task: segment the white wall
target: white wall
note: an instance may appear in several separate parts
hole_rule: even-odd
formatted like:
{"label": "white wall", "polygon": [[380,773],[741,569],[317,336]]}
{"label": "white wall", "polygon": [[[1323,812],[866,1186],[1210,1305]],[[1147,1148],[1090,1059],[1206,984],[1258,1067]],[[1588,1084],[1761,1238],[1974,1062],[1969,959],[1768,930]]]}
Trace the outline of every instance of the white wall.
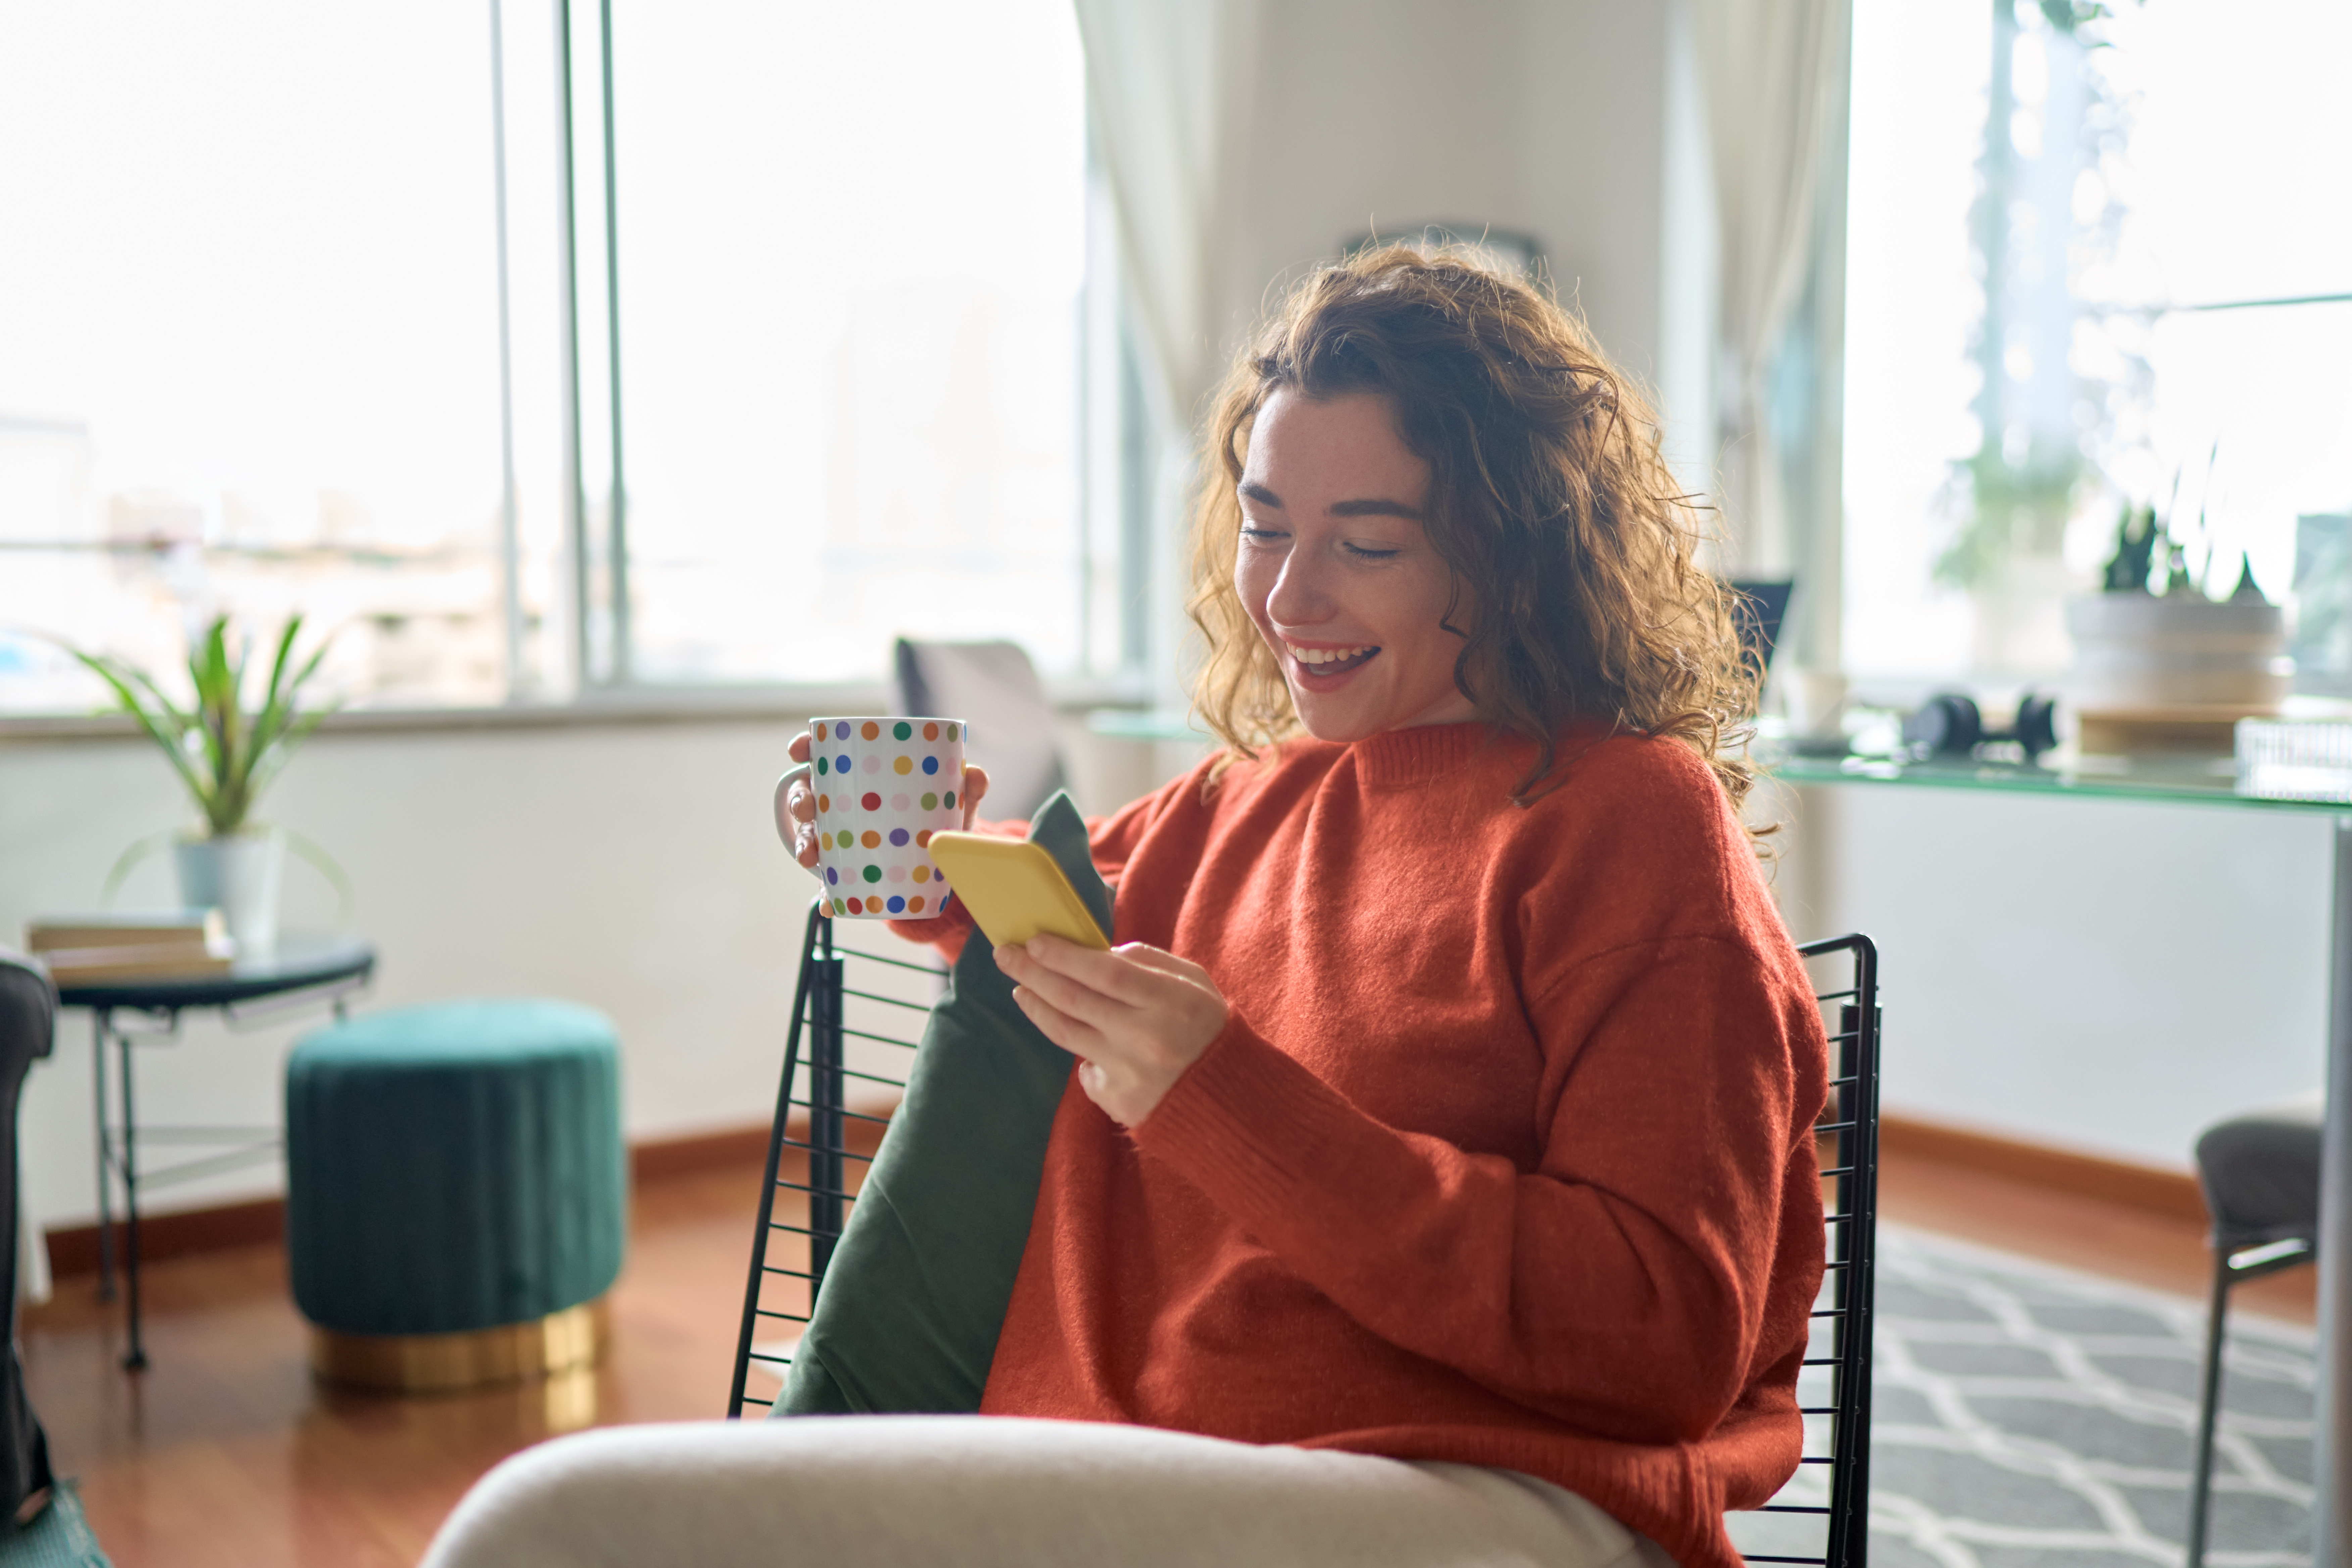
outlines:
{"label": "white wall", "polygon": [[2197,1131],[2220,1116],[2319,1087],[2325,1080],[2331,826],[2327,816],[2194,805],[2002,795],[1957,790],[1851,785],[1799,789],[1782,796],[1791,843],[1777,879],[1784,912],[1800,939],[1862,930],[1881,945],[1885,1026],[1885,1110],[2185,1171]]}
{"label": "white wall", "polygon": [[[772,1113],[803,920],[814,883],[788,860],[770,825],[770,795],[797,721],[777,719],[400,732],[320,732],[281,779],[262,815],[327,847],[357,884],[359,930],[380,946],[381,966],[362,1009],[468,995],[541,994],[586,1002],[614,1019],[624,1046],[625,1131],[635,1141],[764,1123]],[[163,763],[143,741],[0,741],[0,941],[16,942],[28,917],[94,909],[106,870],[126,844],[185,821],[185,809]],[[137,1083],[143,1123],[277,1123],[283,1056],[320,1016],[238,1034],[206,1014],[187,1018],[176,1043],[142,1048]],[[21,1115],[26,1192],[37,1225],[85,1224],[95,1211],[89,1022],[79,1012],[66,1016],[55,1058],[34,1069]],[[1064,736],[1081,805],[1105,810],[1157,783],[1152,748],[1085,742],[1075,730]],[[278,1191],[278,1170],[267,1166],[152,1194],[158,1209]],[[335,911],[323,882],[291,861],[287,892],[289,924],[323,926]],[[166,859],[134,875],[122,908],[175,902]]]}
{"label": "white wall", "polygon": [[[1677,226],[1706,219],[1667,198],[1684,155],[1672,127],[1670,52],[1682,37],[1680,3],[1627,5],[1619,0],[1462,0],[1441,7],[1418,0],[1265,0],[1257,48],[1238,234],[1219,282],[1226,342],[1234,342],[1268,302],[1268,288],[1334,256],[1341,244],[1369,230],[1405,235],[1432,221],[1527,230],[1546,247],[1561,297],[1580,305],[1605,350],[1646,384],[1666,377],[1668,255],[1688,261],[1712,240]],[[1709,414],[1704,386],[1667,386],[1668,400],[1701,420]]]}

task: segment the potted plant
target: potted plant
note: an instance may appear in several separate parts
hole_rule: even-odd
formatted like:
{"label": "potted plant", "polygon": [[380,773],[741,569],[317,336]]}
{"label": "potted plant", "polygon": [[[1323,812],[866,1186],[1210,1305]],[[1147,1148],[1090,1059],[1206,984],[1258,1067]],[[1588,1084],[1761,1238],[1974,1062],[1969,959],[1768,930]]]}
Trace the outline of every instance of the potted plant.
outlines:
{"label": "potted plant", "polygon": [[[2068,602],[2068,626],[2075,649],[2067,689],[2080,722],[2080,744],[2085,752],[2196,751],[2227,753],[2237,719],[2275,713],[2287,693],[2293,667],[2285,658],[2284,616],[2261,592],[2242,552],[2235,589],[2224,599],[2214,599],[2189,573],[2182,546],[2148,507],[2125,512],[2100,592]],[[2220,563],[2219,552],[2209,552],[2208,574]]]}
{"label": "potted plant", "polygon": [[229,616],[216,616],[187,657],[194,701],[182,708],[150,676],[110,656],[70,649],[75,658],[107,683],[116,700],[173,765],[203,819],[203,830],[175,836],[174,851],[183,903],[191,908],[220,908],[239,957],[268,955],[276,946],[278,899],[287,835],[251,820],[259,796],[333,705],[304,708],[301,699],[328,649],[325,641],[297,667],[292,658],[303,618],[298,615],[287,621],[269,662],[257,707],[244,701],[253,640],[240,637],[233,654]]}

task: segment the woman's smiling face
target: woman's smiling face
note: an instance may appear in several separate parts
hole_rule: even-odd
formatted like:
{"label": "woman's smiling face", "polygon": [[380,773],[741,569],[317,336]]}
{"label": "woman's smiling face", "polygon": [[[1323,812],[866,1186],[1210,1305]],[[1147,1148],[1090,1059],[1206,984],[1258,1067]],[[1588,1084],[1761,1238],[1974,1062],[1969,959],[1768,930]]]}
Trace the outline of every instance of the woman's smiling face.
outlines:
{"label": "woman's smiling face", "polygon": [[[1464,638],[1441,625],[1453,595],[1453,573],[1428,542],[1423,523],[1430,483],[1429,466],[1411,452],[1396,432],[1389,401],[1378,394],[1353,394],[1318,400],[1279,387],[1256,413],[1239,493],[1243,520],[1234,581],[1243,604],[1279,663],[1305,729],[1318,739],[1345,743],[1399,728],[1466,721],[1475,710],[1454,685],[1454,669]],[[1465,629],[1475,607],[1465,602],[1454,608],[1454,623]]]}

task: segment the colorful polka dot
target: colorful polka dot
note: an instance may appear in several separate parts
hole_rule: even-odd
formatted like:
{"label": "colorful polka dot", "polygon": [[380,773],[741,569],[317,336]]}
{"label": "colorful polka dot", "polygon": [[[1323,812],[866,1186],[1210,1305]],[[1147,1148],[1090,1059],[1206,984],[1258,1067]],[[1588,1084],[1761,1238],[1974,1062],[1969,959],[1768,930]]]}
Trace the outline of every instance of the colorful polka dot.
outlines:
{"label": "colorful polka dot", "polygon": [[860,843],[868,849],[879,848],[882,841],[881,834],[877,831],[868,829],[860,836]]}
{"label": "colorful polka dot", "polygon": [[863,899],[853,897],[847,900],[848,906],[848,912],[854,915],[858,915],[864,913]]}
{"label": "colorful polka dot", "polygon": [[835,736],[836,740],[846,741],[850,736],[850,725],[845,721],[837,723],[835,728]]}
{"label": "colorful polka dot", "polygon": [[872,811],[880,809],[881,798],[877,792],[868,792],[861,796],[860,803],[864,810]]}
{"label": "colorful polka dot", "polygon": [[877,739],[880,732],[878,724],[870,721],[863,724],[860,731],[862,738],[869,742]]}
{"label": "colorful polka dot", "polygon": [[915,842],[918,847],[928,847],[932,837],[932,830],[926,829],[919,832],[916,836]]}
{"label": "colorful polka dot", "polygon": [[865,772],[871,773],[879,772],[882,764],[881,758],[877,755],[869,754],[864,761],[863,768]]}
{"label": "colorful polka dot", "polygon": [[835,773],[845,774],[851,771],[851,760],[845,753],[835,757],[834,765]]}
{"label": "colorful polka dot", "polygon": [[894,884],[905,882],[908,869],[902,865],[893,865],[887,868],[887,878]]}
{"label": "colorful polka dot", "polygon": [[919,884],[927,882],[929,879],[931,874],[930,868],[923,865],[918,865],[912,868],[912,877],[914,881]]}
{"label": "colorful polka dot", "polygon": [[818,809],[820,813],[828,812],[830,808],[829,795],[822,794],[818,796]]}
{"label": "colorful polka dot", "polygon": [[893,731],[894,738],[900,741],[908,740],[913,732],[911,723],[902,721],[895,724]]}
{"label": "colorful polka dot", "polygon": [[924,810],[934,810],[938,808],[939,802],[937,793],[926,792],[919,797],[921,805]]}
{"label": "colorful polka dot", "polygon": [[911,801],[906,794],[896,794],[891,798],[891,806],[894,811],[904,813],[911,808]]}
{"label": "colorful polka dot", "polygon": [[944,726],[945,739],[950,742],[954,742],[958,737],[959,726],[952,721]]}
{"label": "colorful polka dot", "polygon": [[828,885],[837,885],[839,880],[837,870],[828,868],[825,873]]}
{"label": "colorful polka dot", "polygon": [[912,913],[920,913],[925,906],[925,899],[919,896],[915,896],[908,900],[908,911]]}
{"label": "colorful polka dot", "polygon": [[906,907],[906,901],[902,897],[893,896],[887,900],[887,907],[889,913],[896,914],[903,912]]}
{"label": "colorful polka dot", "polygon": [[939,768],[939,759],[935,756],[926,756],[921,763],[924,773],[928,775],[937,774]]}
{"label": "colorful polka dot", "polygon": [[910,836],[907,829],[895,827],[888,836],[890,844],[894,847],[903,847],[908,843]]}
{"label": "colorful polka dot", "polygon": [[943,803],[946,807],[952,809],[956,805],[956,793],[951,790],[945,793],[943,799]]}
{"label": "colorful polka dot", "polygon": [[935,722],[927,722],[923,727],[923,739],[927,742],[935,742],[939,739],[940,726]]}
{"label": "colorful polka dot", "polygon": [[882,873],[879,866],[868,865],[862,869],[863,879],[868,883],[877,883],[881,880]]}
{"label": "colorful polka dot", "polygon": [[828,760],[820,755],[816,760],[815,764],[816,771],[819,776],[824,776],[828,771]]}
{"label": "colorful polka dot", "polygon": [[911,773],[913,766],[913,758],[905,755],[901,755],[893,760],[892,766],[894,773],[903,776]]}

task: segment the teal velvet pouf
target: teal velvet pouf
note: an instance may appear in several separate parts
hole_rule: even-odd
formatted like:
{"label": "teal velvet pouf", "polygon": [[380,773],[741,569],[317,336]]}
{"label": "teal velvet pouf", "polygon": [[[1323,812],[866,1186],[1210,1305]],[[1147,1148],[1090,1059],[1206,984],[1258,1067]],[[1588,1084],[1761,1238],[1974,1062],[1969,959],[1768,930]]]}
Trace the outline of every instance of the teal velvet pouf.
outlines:
{"label": "teal velvet pouf", "polygon": [[487,999],[392,1010],[342,1023],[303,1037],[290,1057],[287,1074],[288,1251],[295,1301],[314,1326],[347,1335],[421,1335],[478,1330],[541,1318],[601,1297],[618,1274],[625,1241],[627,1181],[620,1126],[617,1046],[612,1025],[598,1013],[569,1003]]}

